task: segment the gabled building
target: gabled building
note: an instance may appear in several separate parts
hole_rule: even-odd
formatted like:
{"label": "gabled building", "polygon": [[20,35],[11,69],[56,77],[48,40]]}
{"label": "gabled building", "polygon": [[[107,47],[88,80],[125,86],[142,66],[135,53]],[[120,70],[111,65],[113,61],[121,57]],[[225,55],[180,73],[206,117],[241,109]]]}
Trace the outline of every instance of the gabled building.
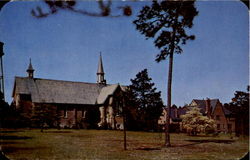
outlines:
{"label": "gabled building", "polygon": [[60,116],[59,122],[60,127],[67,127],[71,128],[81,125],[87,114],[90,109],[96,108],[100,115],[99,120],[98,126],[101,127],[107,126],[108,128],[117,129],[122,129],[123,125],[122,119],[120,114],[122,109],[122,104],[121,98],[122,94],[125,90],[125,87],[118,84],[107,84],[104,75],[105,75],[102,62],[102,58],[100,54],[97,73],[97,83],[76,82],[70,81],[54,80],[38,78],[34,78],[34,71],[31,60],[27,70],[28,76],[26,77],[15,77],[14,87],[12,95],[14,103],[17,109],[20,108],[25,112],[34,109],[38,105],[45,105],[54,108],[58,112]]}
{"label": "gabled building", "polygon": [[234,118],[230,117],[230,111],[229,111],[224,107],[223,106],[219,100],[220,99],[209,99],[207,98],[206,100],[202,99],[204,100],[193,99],[191,103],[190,102],[190,106],[195,106],[199,107],[202,114],[207,116],[210,118],[214,119],[216,123],[216,130],[219,132],[235,132],[235,122]]}
{"label": "gabled building", "polygon": [[[186,105],[182,107],[177,108],[176,106],[172,106],[171,108],[170,119],[170,124],[178,125],[180,126],[180,130],[182,130],[181,119],[181,115],[185,115],[188,110],[188,107],[196,106],[201,109],[200,110],[200,111],[203,115],[215,120],[216,124],[216,131],[221,132],[226,132],[224,133],[231,132],[235,132],[235,119],[232,115],[230,111],[225,108],[220,102],[219,99],[207,99],[205,100],[193,99],[190,104],[191,105]],[[166,110],[164,110],[162,116],[159,118],[158,123],[159,125],[164,127],[164,125],[166,122]]]}

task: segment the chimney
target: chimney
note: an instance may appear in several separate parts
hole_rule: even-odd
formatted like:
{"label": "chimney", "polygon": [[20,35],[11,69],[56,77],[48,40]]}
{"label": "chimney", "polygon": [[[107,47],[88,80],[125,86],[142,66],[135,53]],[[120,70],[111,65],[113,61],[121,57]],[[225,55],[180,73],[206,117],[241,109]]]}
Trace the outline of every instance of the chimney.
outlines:
{"label": "chimney", "polygon": [[205,112],[208,117],[211,118],[211,103],[209,102],[211,102],[209,98],[208,97],[205,101],[206,106],[205,110],[206,108]]}

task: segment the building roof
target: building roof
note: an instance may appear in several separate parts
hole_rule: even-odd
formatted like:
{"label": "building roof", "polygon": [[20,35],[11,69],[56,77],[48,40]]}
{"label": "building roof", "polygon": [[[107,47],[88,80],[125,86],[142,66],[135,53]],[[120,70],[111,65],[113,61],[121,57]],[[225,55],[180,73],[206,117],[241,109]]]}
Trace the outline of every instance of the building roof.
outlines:
{"label": "building roof", "polygon": [[[205,113],[206,109],[206,100],[202,100],[194,99],[193,100],[197,105],[197,107],[201,108],[201,113]],[[212,110],[212,114],[218,102],[220,102],[219,99],[210,99],[210,105],[212,109],[211,112]]]}
{"label": "building roof", "polygon": [[226,116],[231,116],[232,114],[233,113],[229,110],[223,105],[222,107]]}
{"label": "building roof", "polygon": [[186,106],[182,107],[179,107],[178,110],[178,115],[182,115],[186,114],[187,110],[188,112],[188,107]]}
{"label": "building roof", "polygon": [[112,85],[102,88],[100,93],[97,99],[97,104],[101,104],[105,103],[105,102],[108,97],[108,96],[113,95],[115,91],[116,91],[119,86],[119,84],[114,84],[116,85]]}
{"label": "building roof", "polygon": [[20,77],[15,77],[15,82],[12,96],[14,96],[14,93],[21,94],[30,94],[31,96],[32,102],[37,103],[47,103],[70,104],[84,104],[88,105],[101,104],[105,102],[109,95],[113,94],[119,84],[113,85],[106,85],[94,83],[76,82],[69,81],[53,80],[36,78]]}

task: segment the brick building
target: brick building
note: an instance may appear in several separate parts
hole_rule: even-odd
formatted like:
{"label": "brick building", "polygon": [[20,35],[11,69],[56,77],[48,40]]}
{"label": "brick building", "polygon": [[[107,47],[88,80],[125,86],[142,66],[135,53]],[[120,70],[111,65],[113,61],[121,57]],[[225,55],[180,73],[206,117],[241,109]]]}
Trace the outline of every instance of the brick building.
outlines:
{"label": "brick building", "polygon": [[33,109],[37,106],[41,104],[45,106],[54,108],[61,114],[59,122],[61,127],[67,127],[71,128],[79,124],[85,119],[87,114],[90,109],[97,108],[97,112],[99,110],[100,114],[98,126],[102,128],[105,124],[110,128],[114,129],[118,129],[123,127],[120,113],[122,109],[122,104],[121,98],[122,94],[125,90],[125,87],[118,84],[107,84],[104,76],[104,72],[101,54],[100,56],[98,65],[97,76],[97,83],[76,82],[68,81],[34,78],[34,71],[31,60],[27,70],[28,76],[26,77],[15,77],[14,87],[12,95],[14,103],[17,109],[20,108],[25,112]]}
{"label": "brick building", "polygon": [[[178,107],[171,107],[170,122],[172,124],[179,124],[181,131],[181,121],[180,116],[186,114],[187,111],[189,106],[196,106],[200,108],[200,112],[204,115],[215,120],[216,124],[216,131],[221,132],[226,132],[224,133],[231,132],[235,132],[235,119],[232,115],[230,111],[225,108],[220,102],[219,99],[207,99],[205,100],[193,99],[190,104],[190,105],[182,107],[176,108]],[[166,118],[166,111],[164,110],[163,114],[160,118],[158,122],[159,125],[164,126]]]}

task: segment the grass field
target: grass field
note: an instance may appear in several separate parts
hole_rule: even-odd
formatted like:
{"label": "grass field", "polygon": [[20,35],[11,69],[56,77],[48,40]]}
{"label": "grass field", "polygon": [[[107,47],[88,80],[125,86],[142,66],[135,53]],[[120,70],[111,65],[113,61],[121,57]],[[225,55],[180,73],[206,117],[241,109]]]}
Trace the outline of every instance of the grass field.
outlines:
{"label": "grass field", "polygon": [[183,160],[200,160],[204,159],[219,160],[229,160],[238,159],[249,151],[249,144],[248,137],[242,138],[231,137],[226,135],[220,135],[217,137],[199,136],[195,137],[182,134],[171,134],[172,148],[166,148],[162,147],[164,140],[164,133],[132,132],[127,132],[127,144],[128,151],[123,150],[123,131],[97,130],[47,130],[43,133],[38,130],[33,129],[31,130],[18,130],[0,130],[0,143],[2,150],[9,159],[48,159],[50,160],[57,159],[110,159],[147,160],[152,159],[159,160],[164,159]]}

